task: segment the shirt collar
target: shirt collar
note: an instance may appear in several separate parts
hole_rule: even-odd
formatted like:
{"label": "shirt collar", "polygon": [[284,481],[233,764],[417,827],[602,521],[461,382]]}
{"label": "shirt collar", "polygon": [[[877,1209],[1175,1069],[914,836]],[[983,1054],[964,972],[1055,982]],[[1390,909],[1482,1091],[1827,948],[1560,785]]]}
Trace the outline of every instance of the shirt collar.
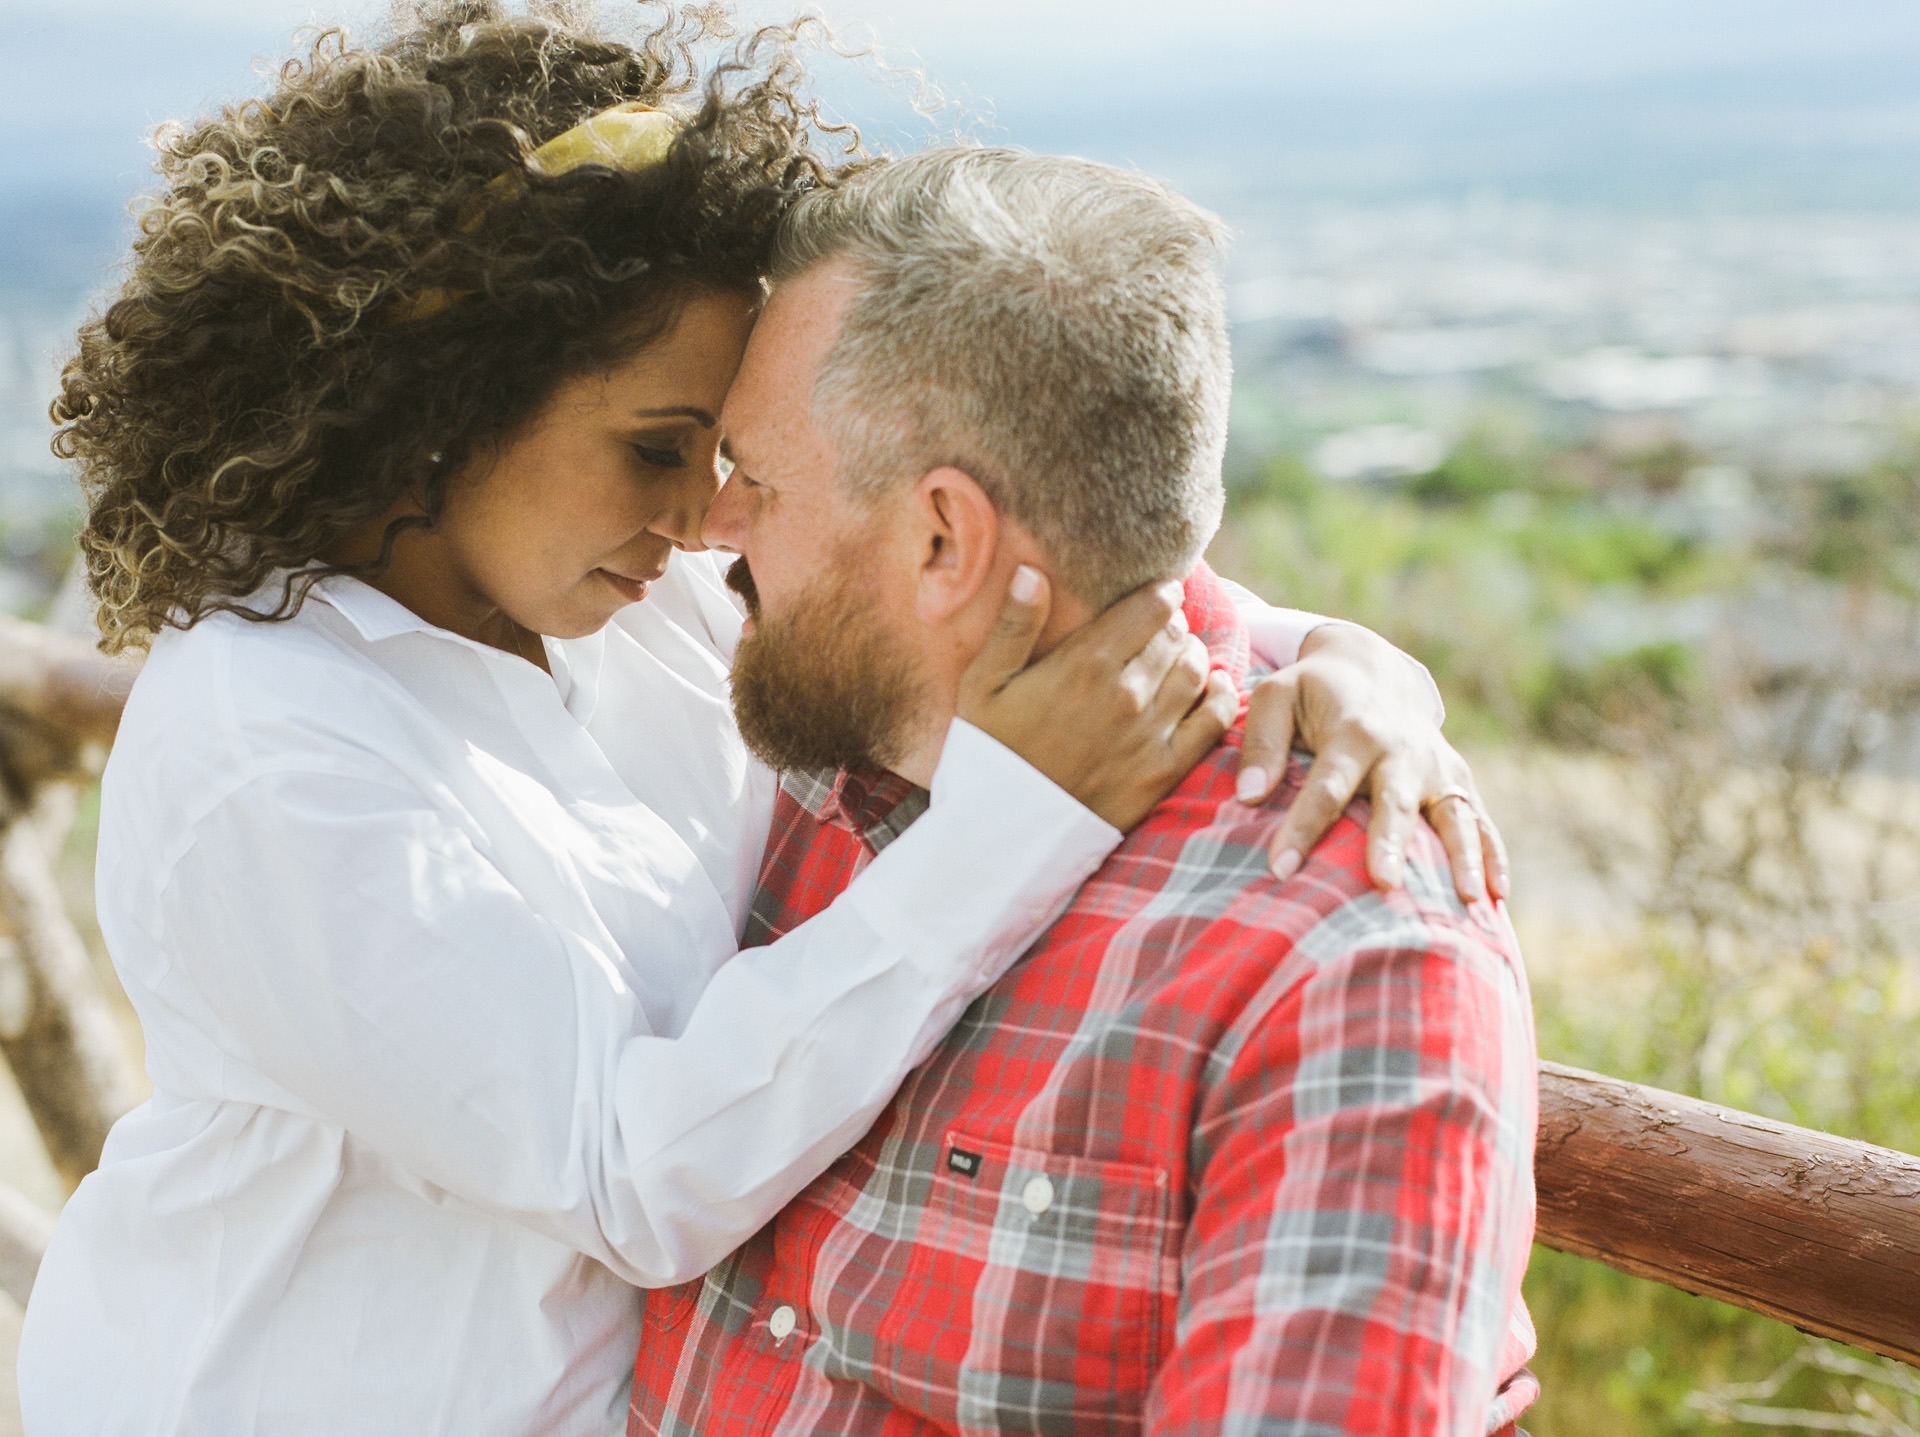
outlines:
{"label": "shirt collar", "polygon": [[[318,581],[309,593],[345,618],[365,642],[373,643],[407,634],[424,634],[471,647],[490,657],[506,657],[493,649],[428,622],[404,605],[374,587],[348,575],[331,574]],[[561,641],[543,639],[551,677],[567,710],[583,725],[591,720],[596,709],[605,651],[605,628],[581,639]]]}
{"label": "shirt collar", "polygon": [[[900,832],[926,808],[928,792],[899,775],[888,772],[841,772],[835,777],[820,806],[817,816],[868,839],[877,851]],[[918,803],[907,802],[918,797]]]}
{"label": "shirt collar", "polygon": [[376,642],[408,633],[427,632],[442,633],[446,632],[427,622],[401,603],[363,581],[344,574],[330,574],[316,582],[309,595],[324,602],[345,618],[367,642]]}
{"label": "shirt collar", "polygon": [[1233,605],[1229,592],[1206,563],[1202,561],[1197,563],[1184,582],[1183,609],[1191,632],[1202,640],[1208,650],[1211,666],[1227,673],[1238,688],[1244,688],[1251,669],[1250,636]]}

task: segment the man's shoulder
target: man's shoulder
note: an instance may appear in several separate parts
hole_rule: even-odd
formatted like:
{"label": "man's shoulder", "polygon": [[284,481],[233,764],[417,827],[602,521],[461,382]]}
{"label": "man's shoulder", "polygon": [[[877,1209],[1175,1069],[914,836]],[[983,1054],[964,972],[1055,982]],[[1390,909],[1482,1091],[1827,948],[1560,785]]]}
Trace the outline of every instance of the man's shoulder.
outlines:
{"label": "man's shoulder", "polygon": [[1254,969],[1269,997],[1281,986],[1332,980],[1347,973],[1362,954],[1402,966],[1462,963],[1487,970],[1518,968],[1519,956],[1509,923],[1487,904],[1468,907],[1458,899],[1440,840],[1421,823],[1408,846],[1404,888],[1384,894],[1372,885],[1365,862],[1369,803],[1354,800],[1291,876],[1282,881],[1270,870],[1267,846],[1305,781],[1310,761],[1296,754],[1270,801],[1250,808],[1233,798],[1239,750],[1236,730],[1130,834],[1082,889],[1071,912],[1125,916],[1122,921],[1160,927],[1184,953],[1187,964]]}

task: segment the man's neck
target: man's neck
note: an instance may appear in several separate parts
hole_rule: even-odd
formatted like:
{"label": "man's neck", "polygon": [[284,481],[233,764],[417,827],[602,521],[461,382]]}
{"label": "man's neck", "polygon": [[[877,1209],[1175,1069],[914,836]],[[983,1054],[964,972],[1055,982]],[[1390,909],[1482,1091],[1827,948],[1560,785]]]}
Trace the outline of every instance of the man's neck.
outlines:
{"label": "man's neck", "polygon": [[[952,723],[959,714],[960,680],[966,668],[985,646],[987,635],[998,616],[997,607],[983,625],[976,624],[978,637],[969,641],[944,667],[943,678],[937,692],[931,693],[920,718],[905,737],[901,752],[887,763],[888,770],[923,788],[930,788]],[[1034,644],[1028,664],[1037,662],[1096,617],[1098,613],[1054,583],[1048,618]]]}

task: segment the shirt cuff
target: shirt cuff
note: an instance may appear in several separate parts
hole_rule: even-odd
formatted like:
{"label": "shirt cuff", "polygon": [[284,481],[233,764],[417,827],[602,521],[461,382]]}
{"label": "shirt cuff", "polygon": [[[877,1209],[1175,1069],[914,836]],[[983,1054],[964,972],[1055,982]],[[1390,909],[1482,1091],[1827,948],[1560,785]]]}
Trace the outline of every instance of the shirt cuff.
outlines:
{"label": "shirt cuff", "polygon": [[[1067,907],[1079,887],[1104,861],[1124,836],[1003,744],[961,718],[952,721],[932,783],[930,808],[905,835],[884,849],[845,896],[876,932],[940,969],[958,963],[964,972],[933,974],[942,985],[956,980],[972,985],[990,981]],[[983,943],[966,935],[994,935]]]}

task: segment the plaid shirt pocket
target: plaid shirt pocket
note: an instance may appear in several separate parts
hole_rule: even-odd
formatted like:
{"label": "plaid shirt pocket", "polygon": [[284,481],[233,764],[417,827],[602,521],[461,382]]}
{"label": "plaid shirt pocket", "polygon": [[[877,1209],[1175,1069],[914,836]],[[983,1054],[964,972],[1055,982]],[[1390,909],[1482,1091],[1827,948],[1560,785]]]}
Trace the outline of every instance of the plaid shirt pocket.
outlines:
{"label": "plaid shirt pocket", "polygon": [[1162,1357],[1178,1294],[1178,1252],[1168,1171],[1161,1167],[1074,1157],[980,1140],[954,1131],[945,1138],[907,1252],[893,1246],[851,1253],[847,1270],[883,1278],[842,1293],[842,1330],[870,1334],[871,1349],[858,1375],[940,1424],[966,1431],[1137,1432],[1146,1391]]}

